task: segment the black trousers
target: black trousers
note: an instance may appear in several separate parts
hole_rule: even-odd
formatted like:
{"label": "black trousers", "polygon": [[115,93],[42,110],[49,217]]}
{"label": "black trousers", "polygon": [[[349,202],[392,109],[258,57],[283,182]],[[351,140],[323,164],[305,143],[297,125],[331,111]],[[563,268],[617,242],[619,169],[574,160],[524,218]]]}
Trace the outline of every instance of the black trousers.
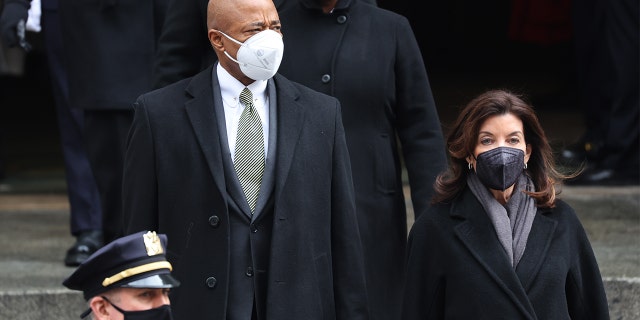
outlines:
{"label": "black trousers", "polygon": [[41,22],[47,60],[52,86],[52,92],[54,97],[65,171],[68,198],[70,206],[70,230],[72,235],[76,236],[82,232],[87,231],[102,230],[102,211],[98,189],[88,158],[85,147],[83,134],[84,120],[82,110],[71,108],[69,104],[69,92],[66,70],[64,66],[64,59],[58,11],[55,7],[43,6]]}
{"label": "black trousers", "polygon": [[85,143],[94,176],[96,179],[103,209],[103,227],[105,244],[124,235],[122,192],[122,177],[126,138],[133,119],[133,110],[89,110],[85,109]]}

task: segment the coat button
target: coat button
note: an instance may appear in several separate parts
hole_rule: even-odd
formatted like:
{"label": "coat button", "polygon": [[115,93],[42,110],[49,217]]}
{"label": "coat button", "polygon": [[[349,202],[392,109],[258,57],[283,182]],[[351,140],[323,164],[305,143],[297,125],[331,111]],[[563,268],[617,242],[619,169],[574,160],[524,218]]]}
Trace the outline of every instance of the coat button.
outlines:
{"label": "coat button", "polygon": [[345,15],[341,15],[337,17],[337,21],[339,24],[343,24],[347,21],[347,17]]}
{"label": "coat button", "polygon": [[256,223],[251,223],[250,226],[250,231],[253,233],[257,233],[258,231],[258,229],[256,225],[254,224]]}
{"label": "coat button", "polygon": [[327,83],[330,82],[331,78],[332,77],[328,74],[324,74],[321,79],[321,80],[323,83]]}
{"label": "coat button", "polygon": [[205,282],[206,282],[207,287],[214,289],[215,287],[217,283],[217,279],[213,277],[208,277]]}
{"label": "coat button", "polygon": [[247,267],[245,274],[248,277],[252,277],[254,273],[253,272],[253,268],[251,267]]}
{"label": "coat button", "polygon": [[220,218],[216,215],[214,215],[209,218],[209,223],[213,228],[217,228],[218,227],[220,223]]}

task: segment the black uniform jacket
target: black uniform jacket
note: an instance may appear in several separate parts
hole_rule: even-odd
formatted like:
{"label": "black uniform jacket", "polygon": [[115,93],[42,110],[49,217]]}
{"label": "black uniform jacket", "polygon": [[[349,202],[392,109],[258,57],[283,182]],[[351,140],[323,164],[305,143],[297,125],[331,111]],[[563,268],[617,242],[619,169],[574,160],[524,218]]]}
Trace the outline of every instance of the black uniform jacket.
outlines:
{"label": "black uniform jacket", "polygon": [[[364,280],[363,258],[356,218],[350,165],[338,101],[276,75],[268,86],[275,86],[277,105],[277,120],[269,125],[277,127],[277,146],[274,157],[267,159],[267,167],[274,161],[273,189],[269,194],[272,213],[256,212],[246,228],[247,237],[258,236],[264,231],[272,233],[267,251],[268,260],[265,319],[366,319],[368,311]],[[125,219],[128,233],[148,229],[167,234],[169,239],[167,257],[174,267],[173,275],[181,281],[181,286],[172,291],[172,307],[176,319],[226,319],[229,279],[230,272],[241,272],[244,276],[245,270],[230,270],[230,254],[240,244],[231,242],[230,216],[239,214],[237,200],[228,190],[223,163],[230,154],[222,151],[227,141],[221,138],[217,118],[225,115],[215,113],[214,99],[211,67],[195,76],[141,96],[136,104],[134,121],[128,141],[124,178]],[[272,230],[261,230],[262,217],[272,217]]]}
{"label": "black uniform jacket", "polygon": [[468,188],[452,204],[436,206],[422,214],[412,227],[409,240],[408,269],[402,320],[425,319],[538,319],[542,320],[563,319],[609,319],[607,301],[599,269],[586,234],[573,209],[560,199],[554,209],[539,209],[534,220],[523,257],[515,270],[511,266],[499,241],[494,228],[483,208]]}

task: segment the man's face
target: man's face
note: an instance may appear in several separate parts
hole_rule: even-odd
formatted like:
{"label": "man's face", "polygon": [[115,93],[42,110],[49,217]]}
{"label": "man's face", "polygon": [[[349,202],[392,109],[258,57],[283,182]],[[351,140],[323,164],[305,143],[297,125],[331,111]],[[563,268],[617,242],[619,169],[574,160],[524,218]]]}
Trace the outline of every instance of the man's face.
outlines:
{"label": "man's face", "polygon": [[125,311],[140,311],[147,310],[170,304],[168,296],[170,289],[151,289],[129,288],[116,288],[104,294],[108,301],[99,296],[91,299],[90,304],[95,319],[100,320],[105,319],[120,320],[124,319],[124,315],[113,306],[113,303],[119,308]]}
{"label": "man's face", "polygon": [[251,37],[262,31],[270,29],[281,34],[281,25],[278,14],[272,0],[211,0],[208,7],[209,23],[208,37],[211,44],[215,51],[222,66],[237,79],[246,85],[254,81],[243,74],[240,69],[238,63],[231,61],[224,53],[236,58],[240,45],[224,36],[219,31],[223,32],[230,37],[239,42],[244,42]]}

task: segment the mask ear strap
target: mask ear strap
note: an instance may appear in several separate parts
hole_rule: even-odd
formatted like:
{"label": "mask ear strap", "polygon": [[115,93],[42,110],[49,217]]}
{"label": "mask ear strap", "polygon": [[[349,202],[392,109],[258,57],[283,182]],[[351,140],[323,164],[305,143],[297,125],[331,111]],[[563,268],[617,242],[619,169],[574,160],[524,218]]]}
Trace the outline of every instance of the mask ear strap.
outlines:
{"label": "mask ear strap", "polygon": [[117,310],[121,313],[124,314],[127,312],[124,310],[123,310],[113,303],[108,299],[104,296],[101,296],[101,298],[102,298],[108,302],[110,304]]}
{"label": "mask ear strap", "polygon": [[240,62],[232,57],[231,56],[225,49],[224,53],[229,59],[238,64],[240,64]]}
{"label": "mask ear strap", "polygon": [[[223,32],[219,30],[217,30],[219,33],[223,35],[230,40],[241,46],[245,45],[244,44],[229,36]],[[240,64],[240,62],[232,57],[231,56],[225,49],[224,52],[224,53],[227,57],[233,61],[238,64]]]}
{"label": "mask ear strap", "polygon": [[237,40],[229,36],[223,32],[219,30],[216,30],[230,40],[236,43],[237,44],[242,46],[243,44],[244,43],[240,42]]}

